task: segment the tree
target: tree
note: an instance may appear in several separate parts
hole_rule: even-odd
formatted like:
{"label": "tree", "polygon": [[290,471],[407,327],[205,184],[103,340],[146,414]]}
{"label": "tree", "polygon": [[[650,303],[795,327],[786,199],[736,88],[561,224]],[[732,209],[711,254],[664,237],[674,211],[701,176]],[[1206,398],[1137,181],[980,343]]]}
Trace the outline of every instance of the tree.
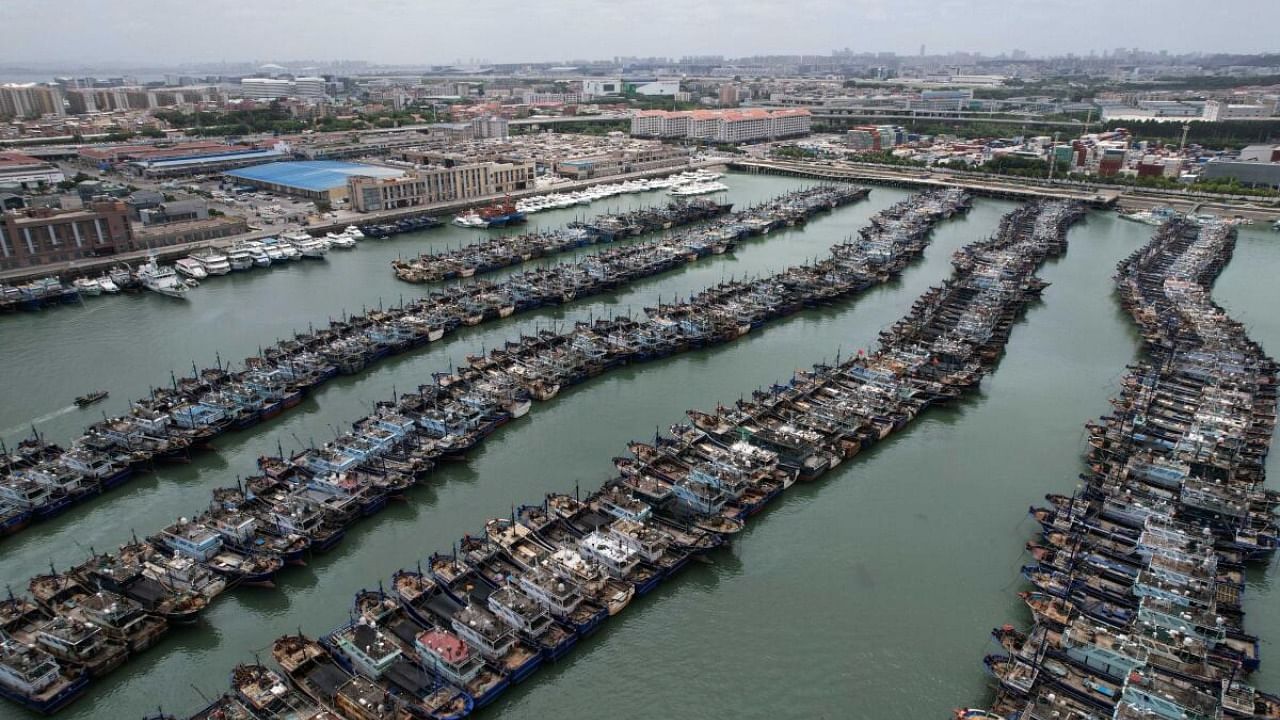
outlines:
{"label": "tree", "polygon": [[148,126],[143,128],[138,133],[144,137],[160,139],[165,137],[165,133],[161,130],[157,128]]}

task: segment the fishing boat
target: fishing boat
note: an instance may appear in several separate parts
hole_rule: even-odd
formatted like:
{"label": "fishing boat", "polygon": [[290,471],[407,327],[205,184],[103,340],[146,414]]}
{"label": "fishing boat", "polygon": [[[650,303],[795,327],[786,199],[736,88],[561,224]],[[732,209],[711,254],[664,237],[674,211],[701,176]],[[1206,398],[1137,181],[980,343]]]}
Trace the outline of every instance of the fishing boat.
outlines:
{"label": "fishing boat", "polygon": [[0,695],[39,714],[52,715],[68,705],[82,694],[89,684],[89,676],[85,672],[65,669],[49,654],[35,647],[24,645],[6,637],[0,640]]}
{"label": "fishing boat", "polygon": [[85,407],[107,398],[110,394],[105,390],[98,390],[76,397],[74,403],[80,407]]}
{"label": "fishing boat", "polygon": [[178,277],[173,268],[169,266],[162,266],[157,263],[155,256],[150,256],[147,263],[140,267],[137,273],[138,278],[144,288],[171,298],[185,298],[190,289]]}
{"label": "fishing boat", "polygon": [[278,638],[272,646],[272,656],[294,686],[322,706],[333,708],[347,720],[406,720],[410,717],[394,696],[367,678],[348,673],[334,660],[321,644],[302,635],[291,635]]}
{"label": "fishing boat", "polygon": [[[236,696],[230,700],[242,702],[245,709],[243,717],[258,720],[339,720],[339,716],[324,707],[315,704],[299,693],[288,688],[287,681],[274,670],[259,664],[240,664],[233,669],[231,685]],[[242,716],[229,709],[220,708],[209,715],[209,720],[239,720]],[[190,720],[203,720],[201,717]]]}

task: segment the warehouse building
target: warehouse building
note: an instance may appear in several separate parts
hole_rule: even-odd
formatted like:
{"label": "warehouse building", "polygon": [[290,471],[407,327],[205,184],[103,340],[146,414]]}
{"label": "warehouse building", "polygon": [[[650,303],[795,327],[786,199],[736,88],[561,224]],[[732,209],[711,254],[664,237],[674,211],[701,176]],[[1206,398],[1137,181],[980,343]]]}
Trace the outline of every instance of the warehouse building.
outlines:
{"label": "warehouse building", "polygon": [[404,171],[386,166],[336,161],[287,161],[257,165],[223,173],[224,177],[232,179],[237,185],[246,185],[281,194],[294,196],[316,201],[335,203],[348,197],[348,180],[353,177],[384,179],[398,178],[404,175]]}

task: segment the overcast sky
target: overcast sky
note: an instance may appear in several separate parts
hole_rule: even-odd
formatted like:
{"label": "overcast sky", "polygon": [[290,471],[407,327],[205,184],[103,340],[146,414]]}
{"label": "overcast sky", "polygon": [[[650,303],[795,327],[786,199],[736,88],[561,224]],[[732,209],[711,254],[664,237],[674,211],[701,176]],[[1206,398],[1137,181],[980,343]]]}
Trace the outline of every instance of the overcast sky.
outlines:
{"label": "overcast sky", "polygon": [[966,50],[994,53],[1022,49],[1037,55],[1131,47],[1167,51],[1248,52],[1280,51],[1280,0],[821,0],[220,0],[0,0],[0,62],[175,65],[187,62],[313,59],[405,64],[445,64],[477,58],[492,62],[551,61],[572,58],[611,58],[618,55],[651,55],[825,53],[837,48],[916,54],[923,43],[930,53]]}

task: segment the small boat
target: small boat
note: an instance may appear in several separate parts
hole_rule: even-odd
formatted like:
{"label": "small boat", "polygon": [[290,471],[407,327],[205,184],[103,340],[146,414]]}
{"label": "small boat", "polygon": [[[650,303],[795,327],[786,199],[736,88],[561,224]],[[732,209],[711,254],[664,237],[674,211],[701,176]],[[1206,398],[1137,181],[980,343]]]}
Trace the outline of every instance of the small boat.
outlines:
{"label": "small boat", "polygon": [[97,296],[101,294],[103,289],[98,280],[90,278],[78,278],[73,281],[73,287],[83,295],[92,296]]}
{"label": "small boat", "polygon": [[109,294],[116,294],[120,292],[120,288],[110,276],[105,273],[96,280],[102,292]]}
{"label": "small boat", "polygon": [[365,235],[356,225],[349,225],[344,229],[343,233],[353,239],[358,241],[364,239]]}
{"label": "small boat", "polygon": [[185,257],[175,261],[174,267],[177,272],[187,277],[199,280],[207,277],[208,273],[199,261],[190,257]]}
{"label": "small boat", "polygon": [[1170,220],[1175,219],[1178,215],[1177,211],[1172,208],[1163,206],[1134,212],[1120,214],[1120,218],[1149,225],[1160,225]]}
{"label": "small boat", "polygon": [[489,224],[474,211],[453,217],[452,223],[456,226],[466,228],[485,228]]}
{"label": "small boat", "polygon": [[354,249],[357,245],[355,238],[345,233],[335,233],[329,232],[324,239],[329,243],[331,247],[338,249]]}
{"label": "small boat", "polygon": [[102,400],[108,397],[109,393],[105,390],[97,390],[77,397],[74,402],[78,407],[85,407]]}

